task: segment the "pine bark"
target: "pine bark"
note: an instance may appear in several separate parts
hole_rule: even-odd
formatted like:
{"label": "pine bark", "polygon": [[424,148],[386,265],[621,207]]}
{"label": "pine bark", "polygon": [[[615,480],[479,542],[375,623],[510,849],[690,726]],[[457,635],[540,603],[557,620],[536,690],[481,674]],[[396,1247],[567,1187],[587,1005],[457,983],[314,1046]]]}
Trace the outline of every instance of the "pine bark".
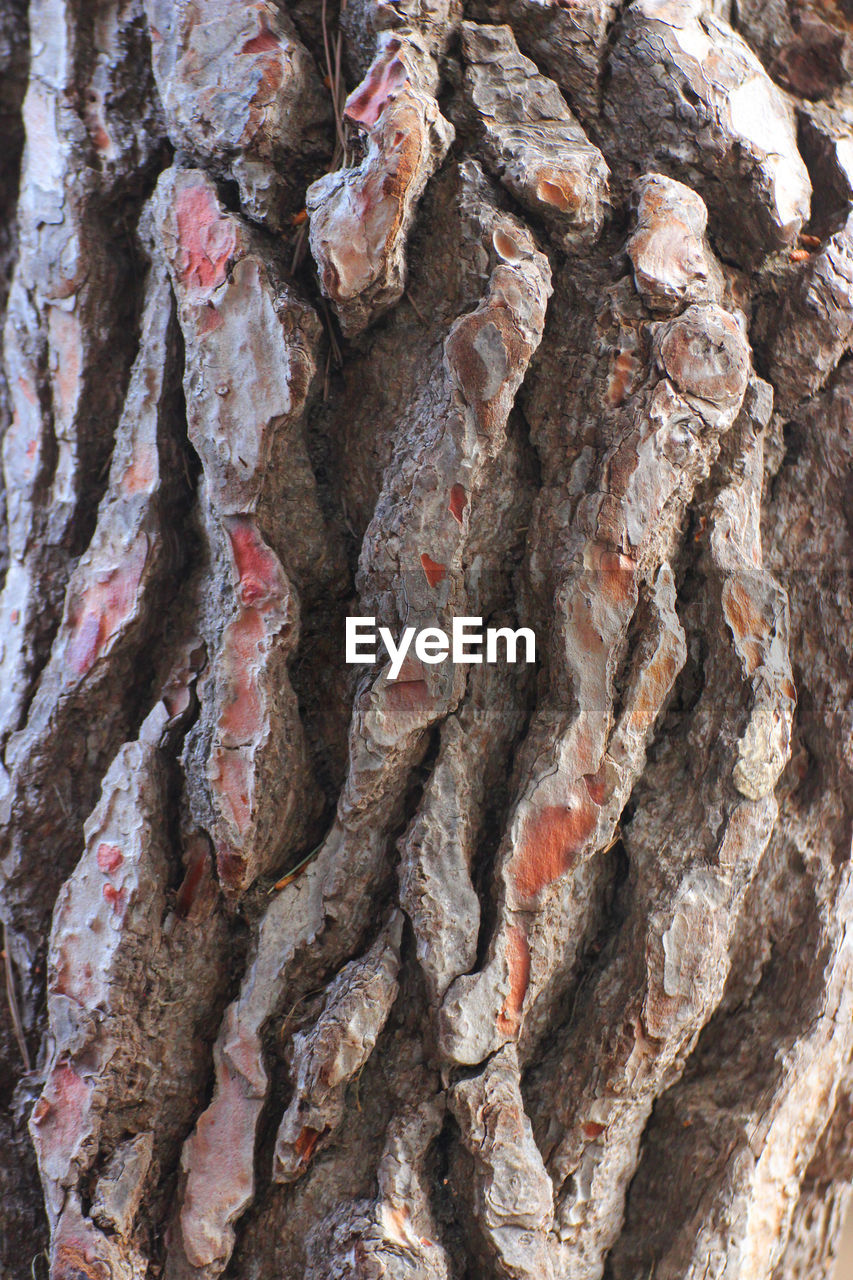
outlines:
{"label": "pine bark", "polygon": [[[0,1001],[0,1280],[474,1280],[819,1280],[831,1276],[853,1170],[853,983],[851,849],[853,822],[853,9],[847,0],[468,0],[347,0],[0,0],[0,272],[3,522],[0,606],[0,887],[5,993]],[[345,664],[344,619],[357,614],[399,633],[471,618],[537,635],[537,662],[485,664]]]}

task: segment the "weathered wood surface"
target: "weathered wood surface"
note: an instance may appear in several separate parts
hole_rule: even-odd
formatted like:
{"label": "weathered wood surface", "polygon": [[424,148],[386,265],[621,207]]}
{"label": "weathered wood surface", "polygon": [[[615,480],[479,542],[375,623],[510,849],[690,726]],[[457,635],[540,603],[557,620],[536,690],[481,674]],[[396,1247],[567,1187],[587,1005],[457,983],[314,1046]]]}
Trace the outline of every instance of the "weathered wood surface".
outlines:
{"label": "weathered wood surface", "polygon": [[[3,519],[0,607],[0,896],[6,987],[0,1003],[0,1280],[467,1280],[829,1280],[853,1171],[853,884],[853,9],[847,0],[421,0],[292,0],[0,0],[0,272]],[[344,665],[343,619],[368,614],[395,632],[471,616],[536,630],[539,665],[453,667],[407,657],[400,676]]]}

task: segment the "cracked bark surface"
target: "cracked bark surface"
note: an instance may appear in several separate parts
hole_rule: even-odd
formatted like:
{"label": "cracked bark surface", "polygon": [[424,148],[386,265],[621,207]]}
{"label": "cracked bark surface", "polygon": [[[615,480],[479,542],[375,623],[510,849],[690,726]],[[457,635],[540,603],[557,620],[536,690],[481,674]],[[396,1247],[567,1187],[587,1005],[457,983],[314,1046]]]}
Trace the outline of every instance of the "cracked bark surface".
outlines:
{"label": "cracked bark surface", "polygon": [[[853,883],[853,64],[850,5],[839,0],[574,2],[321,0],[0,0],[0,424],[3,434],[0,638],[0,891],[4,968],[0,1007],[0,1280],[570,1280],[830,1280],[853,1173]],[[537,663],[430,663],[410,650],[396,679],[384,657],[357,669],[344,663],[344,618],[355,614],[400,634],[472,617],[537,635]]]}

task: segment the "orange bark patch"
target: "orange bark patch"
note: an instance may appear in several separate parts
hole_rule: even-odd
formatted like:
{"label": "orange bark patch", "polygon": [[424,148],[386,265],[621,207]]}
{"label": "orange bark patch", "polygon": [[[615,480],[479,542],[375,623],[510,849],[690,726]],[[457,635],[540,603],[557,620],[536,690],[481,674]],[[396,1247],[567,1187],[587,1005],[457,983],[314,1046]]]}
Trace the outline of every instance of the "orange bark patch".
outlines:
{"label": "orange bark patch", "polygon": [[607,794],[606,775],[606,767],[603,763],[595,774],[585,774],[582,779],[586,786],[588,793],[594,804],[600,807],[604,802]]}
{"label": "orange bark patch", "polygon": [[539,171],[535,185],[535,192],[539,200],[563,212],[575,211],[580,203],[574,175],[568,172],[554,169],[544,169]]}
{"label": "orange bark patch", "polygon": [[632,387],[638,366],[638,362],[630,352],[621,351],[614,359],[605,394],[605,403],[611,407],[616,407],[622,404],[626,396]]}
{"label": "orange bark patch", "polygon": [[509,991],[497,1019],[498,1029],[504,1034],[515,1035],[519,1028],[524,1000],[529,983],[531,961],[529,945],[524,930],[516,926],[511,926],[507,933],[506,956],[509,974]]}
{"label": "orange bark patch", "polygon": [[513,861],[511,874],[515,890],[521,899],[531,899],[574,866],[583,847],[596,825],[599,808],[590,797],[586,789],[576,785],[573,789],[570,805],[548,805],[526,820],[519,849]]}
{"label": "orange bark patch", "polygon": [[643,672],[634,704],[630,712],[630,726],[636,733],[644,733],[649,729],[659,712],[662,704],[672,686],[677,673],[677,662],[675,653],[668,648],[662,648],[655,655]]}
{"label": "orange bark patch", "polygon": [[743,584],[735,581],[727,584],[728,589],[723,591],[723,606],[726,619],[736,640],[741,641],[747,637],[764,637],[767,633],[767,626],[762,616],[755,606]]}
{"label": "orange bark patch", "polygon": [[423,553],[420,558],[422,567],[428,583],[431,588],[435,588],[443,581],[446,576],[446,566],[431,559],[428,554]]}
{"label": "orange bark patch", "polygon": [[467,504],[467,495],[463,486],[457,483],[451,487],[448,508],[450,512],[460,525],[462,524],[464,511]]}
{"label": "orange bark patch", "polygon": [[310,1161],[322,1132],[306,1125],[301,1131],[294,1144],[295,1150],[300,1159],[303,1164],[307,1164]]}
{"label": "orange bark patch", "polygon": [[98,866],[103,873],[110,874],[117,870],[123,861],[123,855],[121,851],[117,846],[106,843],[101,843],[98,847],[96,857]]}
{"label": "orange bark patch", "polygon": [[178,276],[185,286],[206,291],[216,288],[225,278],[228,263],[236,248],[236,231],[232,220],[221,213],[213,192],[204,184],[183,188],[178,194],[176,202],[177,235],[179,246],[176,268]]}
{"label": "orange bark patch", "polygon": [[263,30],[257,35],[251,38],[245,42],[241,49],[241,53],[245,55],[249,55],[273,51],[279,48],[279,42],[276,36],[268,30]]}

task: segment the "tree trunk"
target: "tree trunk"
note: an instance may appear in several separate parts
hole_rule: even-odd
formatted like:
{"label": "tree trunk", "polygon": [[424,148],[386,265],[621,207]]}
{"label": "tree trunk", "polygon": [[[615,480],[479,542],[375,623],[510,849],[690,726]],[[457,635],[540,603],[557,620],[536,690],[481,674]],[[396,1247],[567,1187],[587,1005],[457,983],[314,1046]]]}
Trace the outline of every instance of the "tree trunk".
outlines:
{"label": "tree trunk", "polygon": [[[649,1280],[812,1280],[831,1275],[853,1167],[853,954],[851,942],[853,527],[853,8],[848,0],[470,0],[348,0],[52,0],[0,0],[0,230],[5,508],[0,625],[0,881],[6,993],[0,1009],[0,1280],[338,1280]],[[346,620],[360,617],[398,637],[465,618],[536,636],[536,664],[498,640],[496,662],[430,661],[427,648],[346,663]]]}

